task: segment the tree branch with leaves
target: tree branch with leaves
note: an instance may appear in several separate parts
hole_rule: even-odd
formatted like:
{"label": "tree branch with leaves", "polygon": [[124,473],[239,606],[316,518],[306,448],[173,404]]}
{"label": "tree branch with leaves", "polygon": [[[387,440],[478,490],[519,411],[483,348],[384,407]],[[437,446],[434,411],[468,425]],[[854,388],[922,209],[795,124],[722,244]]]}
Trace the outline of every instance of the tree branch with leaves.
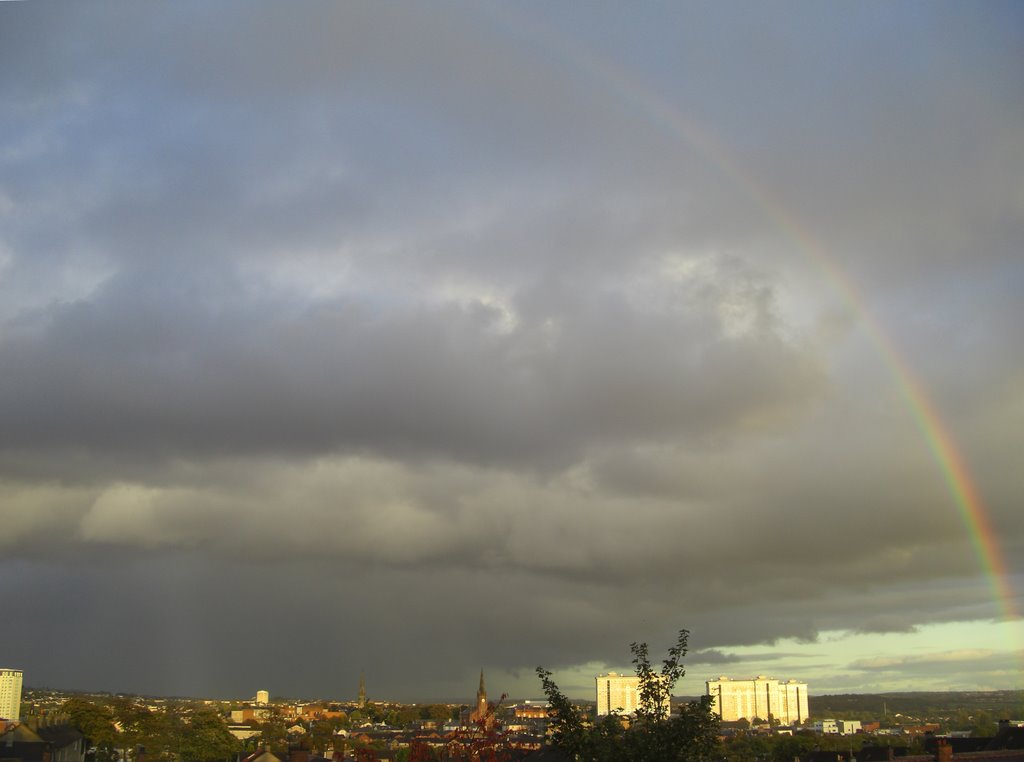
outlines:
{"label": "tree branch with leaves", "polygon": [[561,692],[548,670],[538,666],[537,673],[548,700],[550,743],[572,759],[581,762],[676,760],[680,762],[709,762],[716,757],[719,744],[717,716],[713,713],[711,696],[704,696],[681,706],[676,714],[671,714],[672,688],[686,674],[682,661],[688,650],[689,630],[681,629],[659,671],[652,666],[647,643],[632,643],[633,663],[639,684],[639,703],[634,722],[625,730],[618,718],[610,716],[599,720],[591,727],[587,727],[569,699]]}

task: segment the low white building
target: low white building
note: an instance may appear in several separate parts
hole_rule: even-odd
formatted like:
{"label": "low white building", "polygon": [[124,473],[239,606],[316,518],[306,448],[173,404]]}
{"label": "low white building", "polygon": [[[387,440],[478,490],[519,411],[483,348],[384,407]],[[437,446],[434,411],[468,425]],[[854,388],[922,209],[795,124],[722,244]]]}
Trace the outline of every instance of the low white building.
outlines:
{"label": "low white building", "polygon": [[836,719],[823,719],[812,724],[811,728],[814,732],[825,735],[828,734],[839,734],[839,728]]}
{"label": "low white building", "polygon": [[244,724],[233,724],[228,727],[230,734],[239,740],[244,741],[261,735],[261,731]]}
{"label": "low white building", "polygon": [[861,722],[857,720],[837,720],[836,722],[839,734],[844,735],[852,735],[862,731],[862,727]]}

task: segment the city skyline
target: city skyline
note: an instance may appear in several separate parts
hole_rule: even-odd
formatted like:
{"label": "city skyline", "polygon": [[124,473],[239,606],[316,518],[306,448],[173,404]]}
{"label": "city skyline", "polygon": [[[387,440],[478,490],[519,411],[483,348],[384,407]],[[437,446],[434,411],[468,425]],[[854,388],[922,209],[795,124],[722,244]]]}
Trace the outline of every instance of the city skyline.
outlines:
{"label": "city skyline", "polygon": [[[354,697],[343,689],[326,693],[302,693],[278,695],[265,690],[257,691],[257,695],[180,693],[176,694],[144,693],[104,690],[79,686],[72,688],[60,685],[36,686],[26,683],[23,690],[62,693],[70,695],[121,696],[162,701],[169,700],[230,702],[249,706],[253,712],[272,705],[339,704],[360,708],[370,704],[414,704],[425,705],[438,702],[453,705],[461,704],[469,710],[479,711],[487,699],[481,683],[474,694],[431,695],[410,701],[386,695],[366,699],[363,681]],[[731,701],[729,714],[735,714],[735,708],[747,702],[752,706],[760,699],[754,699],[751,686],[767,684],[790,694],[779,699],[780,703],[791,703],[798,718],[806,718],[809,714],[806,703],[809,697],[822,698],[856,695],[904,697],[908,695],[932,693],[938,695],[965,693],[973,695],[1006,693],[1007,689],[994,689],[990,691],[964,690],[903,690],[881,691],[876,693],[847,690],[836,692],[812,690],[804,681],[792,678],[779,679],[771,675],[710,675],[703,683],[704,690],[696,694],[679,688],[682,680],[670,694],[673,699],[693,700],[703,695],[721,695],[720,685],[731,685],[736,696]],[[600,715],[602,703],[601,693],[608,695],[609,680],[616,683],[615,691],[624,694],[632,689],[633,699],[620,709],[630,714],[639,701],[638,678],[634,673],[609,672],[591,676],[589,695],[569,695],[573,701],[595,704]],[[488,703],[495,705],[507,705],[519,702],[547,703],[538,693],[517,695],[506,691]],[[736,719],[719,711],[716,703],[713,712],[728,721]],[[4,669],[0,671],[21,674],[21,670]],[[687,682],[687,688],[691,687],[692,679]],[[598,697],[595,701],[595,683]],[[1012,693],[1021,689],[1009,689]],[[752,716],[760,716],[754,710]]]}
{"label": "city skyline", "polygon": [[366,675],[366,696],[411,700],[463,695],[484,668],[492,695],[538,696],[537,665],[550,669],[568,696],[587,697],[597,673],[629,672],[631,641],[647,641],[656,660],[683,626],[692,632],[678,695],[697,695],[718,674],[796,677],[821,693],[1021,688],[1024,683],[1024,474],[1019,463],[1024,431],[1024,153],[1024,12],[1018,4],[953,2],[612,5],[442,1],[439,5],[87,4],[0,3],[0,596],[17,604],[17,626],[0,632],[0,662],[19,665],[30,684],[160,695],[328,695]]}

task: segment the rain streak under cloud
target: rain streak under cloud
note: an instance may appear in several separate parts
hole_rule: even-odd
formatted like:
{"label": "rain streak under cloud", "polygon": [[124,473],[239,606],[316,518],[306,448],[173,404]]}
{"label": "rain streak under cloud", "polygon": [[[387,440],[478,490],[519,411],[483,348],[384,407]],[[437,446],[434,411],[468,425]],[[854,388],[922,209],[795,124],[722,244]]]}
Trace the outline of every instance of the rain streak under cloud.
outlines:
{"label": "rain streak under cloud", "polygon": [[[597,670],[628,668],[628,642],[649,639],[655,654],[684,626],[693,632],[684,694],[720,673],[806,679],[814,692],[1020,687],[1024,416],[1024,100],[1024,19],[1014,3],[813,4],[773,4],[294,4],[3,4],[0,15],[0,593],[18,612],[0,637],[0,662],[24,669],[27,684],[172,694],[352,697],[361,671],[372,696],[414,700],[468,696],[483,665],[492,691],[536,695],[535,665],[548,665],[573,694],[588,696]],[[874,320],[929,396],[981,496],[1002,560],[1008,599],[995,596],[987,565],[870,325]]]}

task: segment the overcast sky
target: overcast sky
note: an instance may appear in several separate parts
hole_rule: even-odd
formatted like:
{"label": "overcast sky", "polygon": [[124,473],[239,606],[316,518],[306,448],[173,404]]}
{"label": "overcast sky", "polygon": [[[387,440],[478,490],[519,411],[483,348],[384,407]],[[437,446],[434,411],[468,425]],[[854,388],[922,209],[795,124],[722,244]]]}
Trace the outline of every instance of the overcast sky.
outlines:
{"label": "overcast sky", "polygon": [[[572,695],[591,698],[597,671],[629,669],[629,642],[646,639],[659,655],[682,626],[693,631],[682,695],[721,674],[806,679],[813,693],[1022,687],[1024,540],[1024,14],[1019,3],[277,3],[4,3],[0,9],[0,660],[24,670],[26,685],[185,695],[354,698],[362,671],[370,698],[413,700],[471,697],[482,666],[491,692],[537,697],[536,664],[548,666]],[[910,378],[924,388],[980,495],[1002,558],[980,552],[901,386]],[[1000,599],[986,569],[1002,563],[1011,599]]]}

